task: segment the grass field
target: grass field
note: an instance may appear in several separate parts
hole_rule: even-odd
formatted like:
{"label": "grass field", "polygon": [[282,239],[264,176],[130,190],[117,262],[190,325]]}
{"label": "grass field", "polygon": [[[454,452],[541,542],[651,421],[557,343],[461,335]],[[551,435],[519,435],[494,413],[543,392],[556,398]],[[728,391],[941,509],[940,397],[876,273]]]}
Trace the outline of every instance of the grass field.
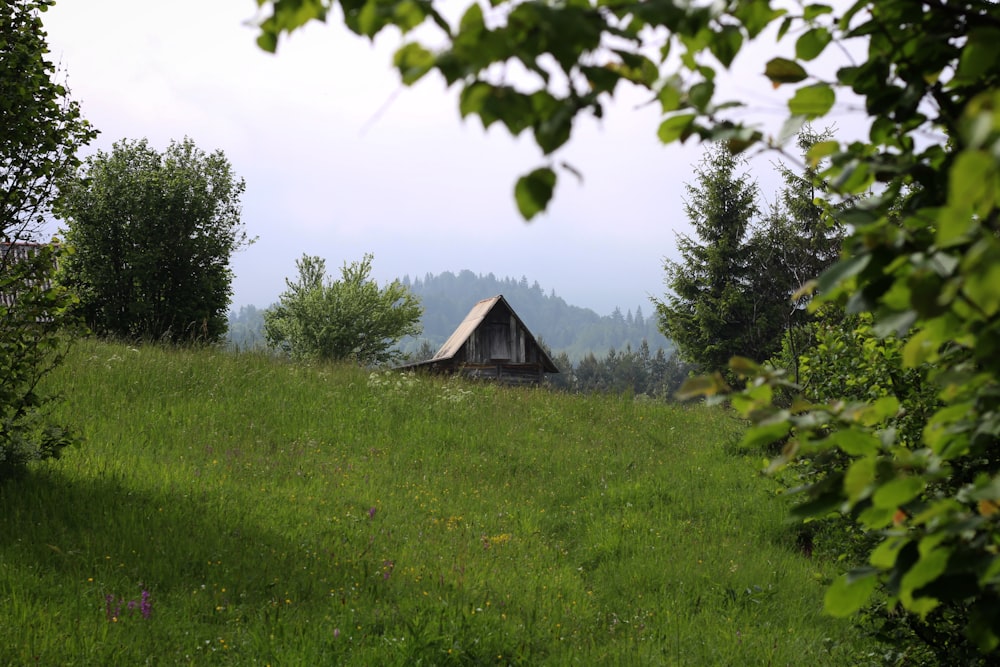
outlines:
{"label": "grass field", "polygon": [[85,443],[0,489],[0,665],[77,665],[206,664],[261,665],[659,665],[839,665],[864,663],[873,649],[851,625],[821,615],[823,584],[836,572],[835,565],[804,557],[797,549],[776,484],[759,476],[760,461],[737,453],[740,425],[718,409],[603,396],[574,396],[340,367],[295,366],[258,355],[115,345],[81,342],[48,385],[62,392],[61,415],[81,428]]}

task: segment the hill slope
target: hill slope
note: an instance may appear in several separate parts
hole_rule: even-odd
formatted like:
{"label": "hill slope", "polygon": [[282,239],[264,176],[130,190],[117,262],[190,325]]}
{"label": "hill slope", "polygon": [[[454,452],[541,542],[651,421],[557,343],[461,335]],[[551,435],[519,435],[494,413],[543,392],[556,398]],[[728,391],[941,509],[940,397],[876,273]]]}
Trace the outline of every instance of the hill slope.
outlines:
{"label": "hill slope", "polygon": [[78,421],[87,443],[0,490],[0,664],[280,664],[284,665],[557,664],[855,664],[866,647],[849,624],[821,616],[822,578],[832,574],[825,563],[802,557],[784,525],[785,508],[749,462],[731,453],[740,426],[718,409],[480,385],[341,366],[296,366],[262,355],[85,343],[79,345],[46,387],[62,391],[61,417]]}

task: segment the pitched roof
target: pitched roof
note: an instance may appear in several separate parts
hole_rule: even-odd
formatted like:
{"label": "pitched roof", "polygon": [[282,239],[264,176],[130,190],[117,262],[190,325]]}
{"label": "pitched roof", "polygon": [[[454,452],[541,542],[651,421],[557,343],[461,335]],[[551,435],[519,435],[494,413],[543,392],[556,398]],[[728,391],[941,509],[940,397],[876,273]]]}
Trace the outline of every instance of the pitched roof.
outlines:
{"label": "pitched roof", "polygon": [[538,351],[541,357],[543,371],[554,373],[559,372],[557,367],[542,347],[535,341],[533,336],[520,318],[501,294],[487,299],[484,299],[475,304],[462,322],[432,358],[423,363],[431,363],[453,358],[492,310],[501,302],[538,347]]}

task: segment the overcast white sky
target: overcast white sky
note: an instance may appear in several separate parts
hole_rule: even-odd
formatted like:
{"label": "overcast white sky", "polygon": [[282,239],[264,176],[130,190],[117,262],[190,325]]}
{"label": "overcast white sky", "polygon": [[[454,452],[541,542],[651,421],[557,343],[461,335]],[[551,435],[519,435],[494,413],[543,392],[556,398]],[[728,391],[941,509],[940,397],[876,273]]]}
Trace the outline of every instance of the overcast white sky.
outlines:
{"label": "overcast white sky", "polygon": [[[254,0],[87,0],[61,0],[43,16],[53,59],[65,68],[72,94],[101,135],[89,150],[108,149],[116,140],[146,138],[161,151],[171,140],[190,136],[203,151],[223,150],[247,185],[243,201],[243,222],[258,242],[235,257],[234,309],[249,303],[263,308],[276,300],[302,253],[322,256],[335,275],[341,264],[374,252],[374,277],[381,283],[393,278],[463,270],[536,280],[569,302],[607,314],[616,306],[653,312],[647,297],[663,293],[662,258],[675,255],[675,232],[688,230],[681,197],[702,150],[697,144],[662,146],[654,135],[660,119],[654,106],[639,109],[637,96],[614,103],[603,120],[579,123],[572,146],[562,156],[585,174],[583,184],[562,175],[551,210],[527,224],[518,216],[511,191],[516,177],[542,164],[543,159],[528,134],[514,140],[499,126],[484,133],[477,119],[460,120],[454,94],[433,76],[411,88],[401,88],[390,61],[399,37],[386,34],[374,46],[336,24],[313,24],[282,42],[276,55],[265,54],[255,46],[256,30],[244,23],[255,12]],[[749,74],[740,76],[736,94],[754,101],[764,117],[777,121],[782,103],[762,74],[764,58],[747,65]],[[769,198],[775,185],[766,160],[759,158],[757,175]]]}

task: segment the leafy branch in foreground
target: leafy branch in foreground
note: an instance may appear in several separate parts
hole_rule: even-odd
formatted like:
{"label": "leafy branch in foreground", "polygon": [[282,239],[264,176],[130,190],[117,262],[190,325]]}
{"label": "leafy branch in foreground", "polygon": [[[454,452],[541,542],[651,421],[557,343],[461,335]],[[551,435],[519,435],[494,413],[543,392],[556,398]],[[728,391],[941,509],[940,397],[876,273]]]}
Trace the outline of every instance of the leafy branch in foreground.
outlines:
{"label": "leafy branch in foreground", "polygon": [[[746,437],[749,445],[788,437],[788,445],[777,465],[803,457],[832,462],[809,488],[803,512],[844,511],[878,539],[866,566],[835,582],[827,597],[827,609],[842,616],[860,609],[879,586],[920,630],[939,622],[945,631],[920,634],[941,655],[960,656],[967,648],[992,653],[1000,644],[1000,322],[1000,98],[1000,7],[987,0],[913,2],[909,0],[858,1],[842,12],[822,3],[805,3],[790,11],[766,0],[696,4],[685,2],[497,2],[486,9],[472,2],[456,25],[449,24],[430,1],[342,0],[344,21],[353,32],[371,37],[390,25],[405,33],[429,20],[443,32],[444,46],[434,51],[410,41],[397,52],[395,63],[407,85],[435,70],[460,89],[460,113],[479,116],[485,127],[500,122],[515,136],[529,130],[544,155],[550,156],[570,140],[575,119],[585,112],[599,116],[621,83],[645,89],[665,113],[657,135],[664,143],[693,137],[722,141],[739,150],[762,140],[762,134],[739,121],[737,104],[716,100],[716,67],[728,67],[746,44],[771,37],[795,42],[764,65],[764,73],[776,87],[793,86],[785,133],[789,137],[805,122],[826,116],[847,91],[862,101],[871,125],[867,140],[845,144],[832,140],[819,142],[806,153],[811,167],[830,161],[815,177],[848,202],[837,218],[851,229],[841,260],[809,286],[819,291],[814,307],[832,303],[852,315],[870,313],[875,339],[899,338],[902,351],[887,362],[900,374],[918,370],[935,393],[922,424],[908,435],[894,427],[901,408],[895,397],[856,400],[834,394],[820,401],[794,400],[788,408],[773,405],[773,390],[786,382],[775,372],[743,362],[733,367],[753,378],[733,403],[757,424]],[[327,19],[331,5],[324,0],[257,0],[272,11],[261,23],[261,47],[274,51],[279,36],[314,18]],[[522,212],[529,216],[547,205],[552,177],[545,172],[521,186]],[[868,52],[829,76],[815,68],[818,56],[849,43]],[[506,78],[507,66],[515,64],[529,75]],[[854,203],[851,197],[870,191],[873,195]]]}
{"label": "leafy branch in foreground", "polygon": [[78,164],[77,151],[97,136],[64,85],[59,83],[55,66],[47,58],[48,49],[40,15],[53,3],[44,0],[0,3],[0,145],[0,479],[22,472],[29,460],[56,456],[73,438],[63,426],[53,422],[45,407],[54,399],[40,390],[39,381],[59,364],[73,335],[80,332],[79,322],[67,311],[76,298],[53,282],[57,259],[65,256],[63,247],[35,242],[50,210],[59,180],[73,173]]}

